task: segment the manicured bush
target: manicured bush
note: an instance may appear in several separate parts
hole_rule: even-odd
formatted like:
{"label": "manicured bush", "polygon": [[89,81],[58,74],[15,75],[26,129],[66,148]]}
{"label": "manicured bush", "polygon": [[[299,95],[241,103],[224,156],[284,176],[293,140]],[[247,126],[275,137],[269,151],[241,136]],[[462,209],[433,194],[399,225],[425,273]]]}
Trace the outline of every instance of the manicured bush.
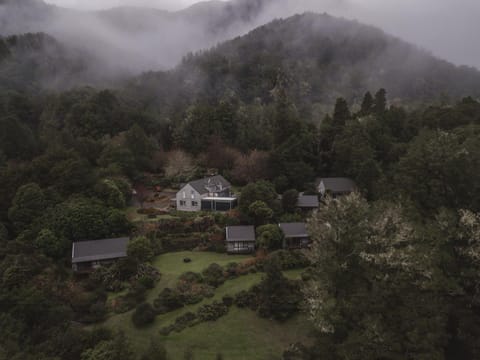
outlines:
{"label": "manicured bush", "polygon": [[242,291],[236,294],[234,299],[234,303],[237,307],[242,308],[249,308],[253,310],[256,310],[258,306],[256,296],[254,292],[250,290],[242,290]]}
{"label": "manicured bush", "polygon": [[214,303],[208,305],[204,305],[200,307],[197,313],[198,318],[202,321],[215,321],[228,313],[228,307],[222,303],[218,302],[212,302]]}
{"label": "manicured bush", "polygon": [[147,325],[152,323],[155,319],[155,312],[152,306],[148,303],[143,303],[136,307],[134,314],[133,312],[132,317],[132,321],[136,327],[143,327]]}
{"label": "manicured bush", "polygon": [[223,268],[219,265],[215,263],[213,263],[206,269],[202,272],[203,277],[205,282],[210,285],[214,287],[217,287],[223,284],[225,280],[224,272]]}
{"label": "manicured bush", "polygon": [[162,314],[175,310],[184,306],[185,302],[183,295],[177,291],[169,288],[165,288],[158,296],[154,303],[154,307],[157,313]]}
{"label": "manicured bush", "polygon": [[174,326],[174,331],[179,332],[183,331],[186,327],[192,326],[197,319],[197,315],[191,312],[187,312],[181,316],[176,318]]}

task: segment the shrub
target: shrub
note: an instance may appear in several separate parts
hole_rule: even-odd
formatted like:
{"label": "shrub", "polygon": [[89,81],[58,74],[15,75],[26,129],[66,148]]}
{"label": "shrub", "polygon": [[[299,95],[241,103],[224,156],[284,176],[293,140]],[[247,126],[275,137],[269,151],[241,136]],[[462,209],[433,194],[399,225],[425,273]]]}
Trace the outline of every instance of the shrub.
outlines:
{"label": "shrub", "polygon": [[284,235],[282,231],[279,226],[270,224],[271,225],[267,225],[261,226],[257,229],[257,247],[269,250],[273,250],[281,248],[283,244]]}
{"label": "shrub", "polygon": [[228,263],[225,270],[228,277],[229,278],[233,278],[237,277],[237,275],[238,263],[234,262]]}
{"label": "shrub", "polygon": [[208,305],[204,305],[200,307],[197,313],[198,318],[202,321],[215,321],[219,318],[227,314],[228,312],[228,307],[222,303],[218,302],[213,302],[212,304]]}
{"label": "shrub", "polygon": [[278,250],[268,255],[268,256],[265,262],[268,263],[272,261],[277,262],[282,270],[299,269],[307,267],[310,265],[310,261],[308,259],[302,251],[298,251]]}
{"label": "shrub", "polygon": [[203,277],[205,282],[210,285],[214,287],[218,287],[224,283],[225,279],[223,268],[219,265],[215,263],[213,263],[206,269],[202,272]]}
{"label": "shrub", "polygon": [[179,332],[183,331],[186,328],[192,325],[197,319],[197,315],[191,312],[187,312],[181,316],[176,318],[174,325],[174,331]]}
{"label": "shrub", "polygon": [[249,308],[253,310],[256,310],[258,306],[256,296],[252,290],[244,290],[235,295],[234,302],[234,303],[237,307],[242,308]]}
{"label": "shrub", "polygon": [[127,249],[127,253],[130,258],[134,259],[140,263],[146,262],[150,261],[153,257],[154,253],[152,249],[152,245],[149,239],[145,237],[141,236],[133,239],[129,241]]}
{"label": "shrub", "polygon": [[155,284],[155,280],[152,276],[144,275],[138,279],[138,282],[147,289],[151,289],[154,288]]}
{"label": "shrub", "polygon": [[203,281],[202,275],[198,273],[193,272],[189,271],[191,272],[186,272],[180,275],[179,279],[181,282],[194,283],[202,283]]}
{"label": "shrub", "polygon": [[225,306],[230,307],[232,306],[234,302],[234,298],[232,296],[228,295],[227,295],[222,298],[222,302]]}
{"label": "shrub", "polygon": [[155,319],[155,312],[152,306],[148,303],[143,303],[136,307],[134,314],[133,312],[132,317],[132,321],[136,327],[143,327],[147,325],[152,323]]}
{"label": "shrub", "polygon": [[169,288],[165,288],[158,296],[154,303],[154,307],[157,313],[162,314],[172,311],[179,308],[183,307],[185,303],[183,295],[177,291]]}

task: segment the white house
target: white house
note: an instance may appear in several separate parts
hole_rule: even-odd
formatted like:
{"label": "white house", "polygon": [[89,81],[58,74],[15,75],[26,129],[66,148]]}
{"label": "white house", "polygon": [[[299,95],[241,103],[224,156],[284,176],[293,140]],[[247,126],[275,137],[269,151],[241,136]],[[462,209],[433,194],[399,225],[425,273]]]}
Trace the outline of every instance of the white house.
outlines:
{"label": "white house", "polygon": [[229,211],[237,206],[237,198],[231,194],[231,184],[221,176],[214,176],[190,182],[184,185],[176,195],[176,208],[180,211]]}

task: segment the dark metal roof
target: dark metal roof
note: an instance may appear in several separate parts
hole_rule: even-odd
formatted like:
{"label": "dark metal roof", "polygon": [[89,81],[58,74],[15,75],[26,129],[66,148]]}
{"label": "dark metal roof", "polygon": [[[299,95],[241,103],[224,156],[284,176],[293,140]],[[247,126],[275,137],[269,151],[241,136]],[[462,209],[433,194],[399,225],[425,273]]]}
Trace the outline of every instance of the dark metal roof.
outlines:
{"label": "dark metal roof", "polygon": [[208,193],[216,193],[224,191],[226,189],[231,187],[231,185],[222,175],[216,175],[218,176],[209,177],[202,179],[193,181],[188,183],[191,186],[198,192],[202,195]]}
{"label": "dark metal roof", "polygon": [[317,208],[319,207],[319,203],[318,196],[316,195],[301,195],[303,194],[299,195],[297,203],[297,207],[304,208]]}
{"label": "dark metal roof", "polygon": [[226,228],[226,242],[245,241],[256,241],[255,230],[254,226],[231,226]]}
{"label": "dark metal roof", "polygon": [[123,238],[108,239],[76,242],[72,243],[72,263],[78,263],[122,258],[127,256],[127,245],[129,241],[129,238],[125,237]]}
{"label": "dark metal roof", "polygon": [[339,177],[337,178],[321,178],[317,179],[317,184],[320,185],[323,181],[326,191],[334,193],[346,193],[355,191],[356,187],[355,183],[352,179],[348,178],[343,178]]}
{"label": "dark metal roof", "polygon": [[281,229],[284,233],[285,237],[289,238],[302,237],[309,237],[308,232],[307,234],[306,224],[304,223],[280,223],[279,225]]}

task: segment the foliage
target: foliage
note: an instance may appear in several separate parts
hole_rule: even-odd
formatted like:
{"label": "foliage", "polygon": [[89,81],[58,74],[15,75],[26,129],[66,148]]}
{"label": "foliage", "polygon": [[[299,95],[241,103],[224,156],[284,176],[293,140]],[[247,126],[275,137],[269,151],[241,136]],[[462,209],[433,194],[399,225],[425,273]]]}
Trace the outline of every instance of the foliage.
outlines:
{"label": "foliage", "polygon": [[260,225],[264,224],[270,220],[273,216],[273,210],[269,208],[265,202],[261,201],[256,201],[251,204],[250,205],[248,209],[250,216],[251,216],[255,219],[255,223],[256,225]]}
{"label": "foliage", "polygon": [[16,230],[19,231],[25,230],[30,224],[44,212],[47,204],[45,196],[41,188],[36,183],[32,183],[22,186],[18,189],[12,202],[12,205],[8,213],[9,219],[14,225]]}
{"label": "foliage", "polygon": [[241,210],[245,213],[249,212],[250,205],[258,201],[263,201],[267,206],[271,206],[273,202],[277,199],[277,195],[275,191],[274,187],[270,182],[264,181],[259,181],[255,183],[250,183],[243,188],[241,193],[240,200],[240,206]]}
{"label": "foliage", "polygon": [[4,242],[8,240],[8,231],[6,227],[3,223],[0,222],[0,243]]}
{"label": "foliage", "polygon": [[220,265],[213,263],[206,269],[202,272],[203,278],[206,283],[214,287],[217,287],[223,284],[225,280],[224,270],[223,269]]}
{"label": "foliage", "polygon": [[114,359],[123,360],[134,360],[135,358],[133,351],[130,348],[130,346],[123,333],[119,332],[112,340],[107,340],[99,342],[93,349],[86,350],[81,356],[81,360],[110,360]]}
{"label": "foliage", "polygon": [[140,328],[150,324],[155,320],[155,312],[153,306],[148,303],[143,303],[139,305],[138,305],[132,315],[132,321],[136,327]]}
{"label": "foliage", "polygon": [[[444,261],[454,261],[455,253],[442,246],[447,244],[443,238],[441,246],[434,230],[428,226],[428,231],[420,229],[407,218],[399,206],[388,204],[370,205],[356,194],[337,200],[328,200],[324,207],[317,213],[309,224],[310,230],[313,235],[313,245],[310,255],[313,266],[313,275],[304,292],[310,317],[320,333],[319,343],[329,344],[316,348],[322,352],[327,351],[341,357],[366,358],[380,354],[389,358],[402,357],[406,350],[416,358],[429,357],[443,357],[442,348],[447,346],[445,330],[449,321],[450,292],[461,291],[456,283],[448,280],[449,274],[442,271]],[[444,216],[435,226],[450,227],[453,223]],[[429,329],[429,338],[421,336]]]}
{"label": "foliage", "polygon": [[278,225],[268,224],[270,225],[265,225],[258,227],[256,231],[257,235],[257,246],[269,250],[273,250],[280,249],[283,245],[284,235],[282,231]]}
{"label": "foliage", "polygon": [[44,228],[38,235],[35,241],[37,247],[43,251],[46,255],[51,257],[55,259],[59,258],[65,253],[66,247],[67,242],[63,239],[58,237],[50,230]]}
{"label": "foliage", "polygon": [[296,210],[298,201],[299,194],[297,190],[293,189],[292,189],[285,191],[282,196],[282,206],[284,211],[289,213],[293,213]]}
{"label": "foliage", "polygon": [[148,262],[153,258],[154,254],[152,247],[151,242],[148,238],[141,236],[142,237],[137,237],[130,240],[127,247],[127,255],[140,263]]}
{"label": "foliage", "polygon": [[140,358],[140,360],[166,360],[168,359],[167,352],[165,348],[158,340],[152,339],[151,339],[149,347],[148,347],[144,353]]}
{"label": "foliage", "polygon": [[154,306],[157,313],[161,314],[169,312],[184,306],[184,297],[181,293],[176,290],[173,290],[169,288],[162,289],[162,291],[154,301]]}
{"label": "foliage", "polygon": [[279,321],[285,321],[298,311],[300,303],[302,298],[299,286],[298,284],[285,278],[281,271],[279,264],[274,261],[270,261],[265,266],[266,276],[258,286],[258,314],[262,317],[273,318]]}

